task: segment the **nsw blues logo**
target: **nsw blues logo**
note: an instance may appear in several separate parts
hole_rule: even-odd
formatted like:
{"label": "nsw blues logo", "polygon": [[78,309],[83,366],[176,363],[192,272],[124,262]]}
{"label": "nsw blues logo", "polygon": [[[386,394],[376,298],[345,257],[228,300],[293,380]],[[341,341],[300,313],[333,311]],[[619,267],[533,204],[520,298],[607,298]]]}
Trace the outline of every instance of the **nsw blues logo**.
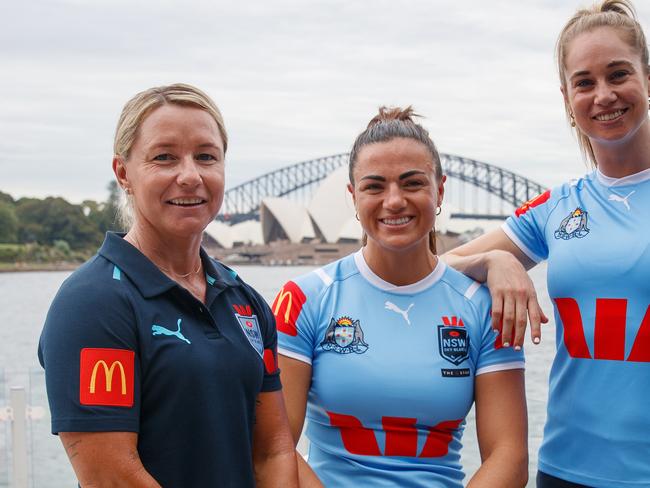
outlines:
{"label": "nsw blues logo", "polygon": [[469,347],[470,339],[467,334],[467,329],[460,326],[454,326],[438,325],[438,336],[439,352],[441,356],[446,360],[457,366],[459,365],[469,357]]}
{"label": "nsw blues logo", "polygon": [[237,312],[234,314],[244,334],[251,345],[262,358],[264,354],[264,348],[262,336],[257,316],[253,314],[250,305],[234,305],[234,307]]}
{"label": "nsw blues logo", "polygon": [[359,354],[365,353],[369,346],[364,340],[363,330],[360,325],[360,321],[344,316],[337,320],[331,319],[325,334],[325,338],[321,343],[321,347],[327,351],[333,350],[335,352],[342,354],[356,353]]}
{"label": "nsw blues logo", "polygon": [[587,226],[588,220],[588,216],[587,212],[578,207],[561,221],[559,228],[555,231],[554,235],[556,239],[568,240],[575,237],[580,238],[585,237],[590,231]]}

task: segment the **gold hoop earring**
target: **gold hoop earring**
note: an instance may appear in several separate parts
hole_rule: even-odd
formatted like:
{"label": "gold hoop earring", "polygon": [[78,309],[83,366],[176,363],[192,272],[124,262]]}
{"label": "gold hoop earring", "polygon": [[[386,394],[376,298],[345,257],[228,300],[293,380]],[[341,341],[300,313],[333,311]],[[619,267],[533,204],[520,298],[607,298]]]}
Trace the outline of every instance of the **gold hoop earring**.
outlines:
{"label": "gold hoop earring", "polygon": [[436,211],[435,215],[437,216],[441,214],[441,206],[438,206],[436,210]]}
{"label": "gold hoop earring", "polygon": [[358,214],[358,212],[355,212],[355,217],[357,221],[360,221]]}

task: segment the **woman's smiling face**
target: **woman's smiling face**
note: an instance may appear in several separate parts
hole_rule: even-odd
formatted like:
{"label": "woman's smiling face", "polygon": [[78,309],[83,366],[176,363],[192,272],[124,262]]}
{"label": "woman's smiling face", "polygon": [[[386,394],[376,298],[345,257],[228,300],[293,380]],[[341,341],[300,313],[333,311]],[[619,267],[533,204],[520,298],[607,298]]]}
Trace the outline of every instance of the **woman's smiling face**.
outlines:
{"label": "woman's smiling face", "polygon": [[409,250],[420,245],[428,249],[428,236],[435,223],[436,208],[442,203],[443,190],[442,181],[438,181],[439,176],[435,175],[431,152],[425,145],[413,139],[398,137],[385,142],[372,143],[365,146],[359,151],[353,173],[355,185],[349,187],[353,196],[360,223],[368,237],[368,246],[378,250],[393,251]]}

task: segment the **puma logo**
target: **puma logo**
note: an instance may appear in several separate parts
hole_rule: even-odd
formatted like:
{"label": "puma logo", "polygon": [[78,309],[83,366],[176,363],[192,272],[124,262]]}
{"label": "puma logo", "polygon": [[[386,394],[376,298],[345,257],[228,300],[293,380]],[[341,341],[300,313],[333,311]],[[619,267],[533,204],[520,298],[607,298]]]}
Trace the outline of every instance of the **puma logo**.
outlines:
{"label": "puma logo", "polygon": [[152,336],[160,335],[175,336],[179,339],[186,342],[186,343],[191,344],[191,342],[186,338],[185,338],[181,332],[181,318],[179,318],[177,322],[177,330],[173,331],[166,328],[162,326],[156,324],[152,325]]}
{"label": "puma logo", "polygon": [[615,194],[610,194],[609,197],[609,201],[615,201],[621,203],[623,203],[627,210],[630,211],[631,209],[630,204],[629,206],[628,200],[631,195],[635,193],[635,191],[631,191],[627,196],[623,197],[620,196]]}
{"label": "puma logo", "polygon": [[414,303],[411,303],[406,310],[403,310],[393,303],[389,301],[385,301],[385,309],[398,313],[402,316],[409,326],[411,323],[408,316],[409,311],[414,305]]}

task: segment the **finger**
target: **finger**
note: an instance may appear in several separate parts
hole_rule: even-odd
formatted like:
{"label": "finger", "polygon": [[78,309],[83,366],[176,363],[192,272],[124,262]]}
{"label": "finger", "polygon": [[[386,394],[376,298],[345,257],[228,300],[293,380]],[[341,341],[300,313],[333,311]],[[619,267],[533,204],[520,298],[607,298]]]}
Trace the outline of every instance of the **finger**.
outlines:
{"label": "finger", "polygon": [[504,298],[503,313],[503,317],[501,335],[502,343],[503,347],[508,347],[511,345],[512,331],[514,325],[515,317],[515,302],[511,296],[507,296]]}
{"label": "finger", "polygon": [[528,300],[525,292],[520,294],[517,294],[515,306],[515,321],[513,335],[513,345],[516,350],[520,350],[523,345],[527,323]]}
{"label": "finger", "polygon": [[495,332],[500,333],[502,327],[503,311],[503,298],[500,294],[496,294],[492,296],[492,307],[491,316],[492,320],[491,327]]}
{"label": "finger", "polygon": [[528,314],[530,323],[531,333],[531,338],[533,343],[538,344],[541,342],[541,323],[545,317],[535,297],[531,297],[528,302]]}

